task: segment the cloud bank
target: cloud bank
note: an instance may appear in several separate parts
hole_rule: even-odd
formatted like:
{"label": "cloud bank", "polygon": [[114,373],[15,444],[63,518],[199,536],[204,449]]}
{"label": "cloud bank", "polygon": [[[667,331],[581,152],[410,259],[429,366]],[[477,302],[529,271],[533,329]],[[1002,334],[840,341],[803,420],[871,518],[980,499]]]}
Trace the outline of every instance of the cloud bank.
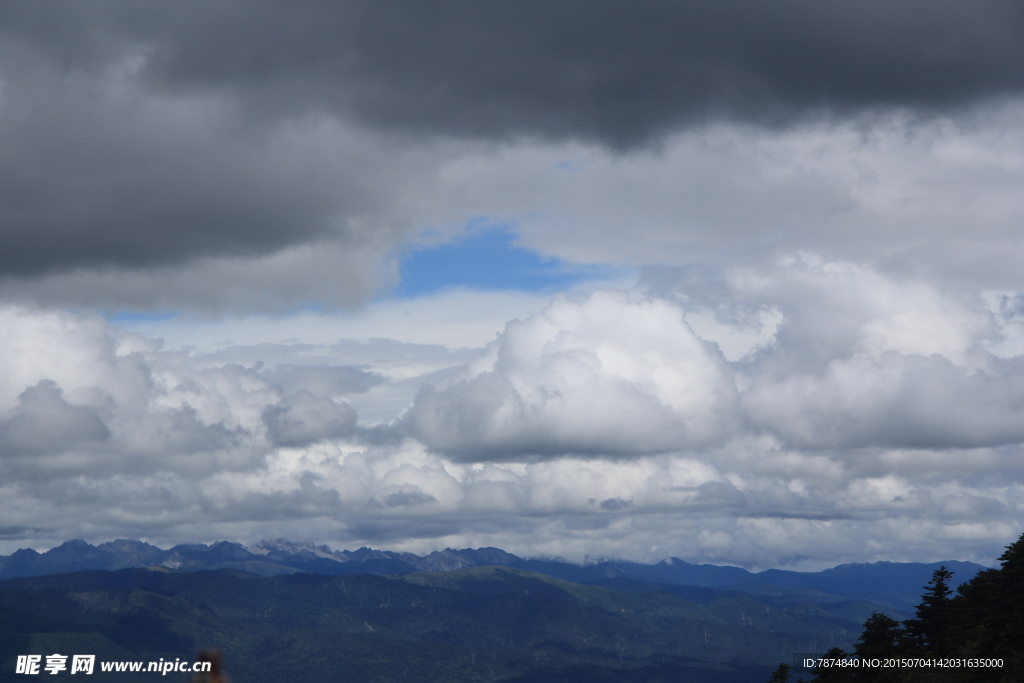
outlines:
{"label": "cloud bank", "polygon": [[[720,285],[731,308],[706,297],[615,291],[557,299],[544,311],[509,323],[500,335],[465,364],[410,380],[399,368],[440,362],[435,347],[394,347],[394,341],[314,347],[307,344],[231,347],[215,354],[164,351],[155,341],[117,331],[98,318],[6,308],[12,347],[33,344],[35,364],[5,372],[0,440],[6,515],[19,530],[8,538],[137,535],[166,542],[213,534],[249,539],[270,533],[414,549],[445,545],[498,545],[526,553],[574,557],[597,553],[653,559],[669,555],[752,566],[818,566],[860,558],[932,559],[937,551],[983,560],[1016,528],[1024,480],[1019,414],[1024,404],[1024,369],[1011,345],[1023,339],[1017,302],[947,292],[924,281],[902,282],[869,267],[802,256],[756,271],[737,269]],[[355,405],[391,416],[375,424],[360,420]],[[676,284],[693,282],[692,273],[678,271]],[[672,279],[661,270],[658,287]]]}

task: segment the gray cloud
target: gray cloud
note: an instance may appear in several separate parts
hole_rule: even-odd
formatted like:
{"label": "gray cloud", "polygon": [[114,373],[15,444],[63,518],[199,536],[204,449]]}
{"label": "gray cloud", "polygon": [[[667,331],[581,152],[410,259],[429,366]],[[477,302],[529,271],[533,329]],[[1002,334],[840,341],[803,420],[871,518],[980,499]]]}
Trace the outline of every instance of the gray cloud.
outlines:
{"label": "gray cloud", "polygon": [[712,509],[731,508],[742,508],[747,507],[747,501],[743,494],[728,482],[709,481],[701,484],[697,487],[697,494],[694,502],[698,506],[705,506]]}
{"label": "gray cloud", "polygon": [[282,446],[303,446],[320,440],[341,438],[351,434],[356,424],[357,418],[356,411],[347,403],[338,403],[329,398],[315,395],[306,390],[300,391],[283,399],[281,403],[263,408],[262,420],[273,443]]}
{"label": "gray cloud", "polygon": [[848,114],[892,106],[928,113],[1019,93],[1024,83],[1023,11],[1013,2],[928,2],[905,0],[836,5],[813,2],[633,3],[442,3],[385,7],[373,2],[310,2],[122,3],[5,4],[1,24],[4,103],[0,121],[0,216],[0,292],[9,297],[92,305],[277,307],[305,297],[340,306],[356,304],[390,281],[386,261],[416,219],[402,214],[399,200],[414,182],[425,186],[447,155],[428,138],[585,140],[619,149],[649,142],[688,125],[723,119],[772,123],[802,120],[809,112]]}
{"label": "gray cloud", "polygon": [[278,363],[262,373],[269,380],[281,385],[286,391],[295,392],[304,389],[314,394],[324,396],[335,396],[340,394],[363,393],[385,381],[384,377],[376,373],[368,372],[356,367],[331,365],[324,363],[298,364]]}
{"label": "gray cloud", "polygon": [[627,3],[623,2],[513,2],[470,5],[454,2],[384,7],[372,2],[318,3],[230,3],[213,9],[204,4],[131,12],[133,21],[118,22],[127,35],[154,47],[144,75],[156,87],[183,92],[232,89],[256,111],[273,113],[311,107],[348,114],[366,123],[420,132],[504,137],[518,134],[597,139],[616,146],[627,145],[709,116],[729,116],[758,121],[784,121],[816,108],[841,112],[877,106],[948,107],[1019,91],[1024,85],[1023,11],[1016,3],[1001,1],[970,2],[873,1],[850,5],[799,1],[769,4],[748,1]]}
{"label": "gray cloud", "polygon": [[[339,179],[337,170],[315,146],[334,147],[337,143],[313,132],[288,141],[272,130],[259,132],[238,128],[242,121],[233,105],[218,98],[168,98],[140,91],[131,67],[112,62],[103,73],[61,72],[30,57],[9,60],[4,68],[4,100],[18,104],[5,106],[1,119],[0,220],[3,237],[0,270],[8,274],[29,274],[87,266],[132,267],[182,263],[198,255],[260,256],[299,242],[351,233],[344,221],[364,209],[374,192],[355,175]],[[11,64],[29,63],[17,72]]]}
{"label": "gray cloud", "polygon": [[65,400],[61,388],[53,381],[43,380],[25,389],[10,417],[0,422],[0,455],[11,456],[33,455],[37,456],[56,455],[71,447],[93,445],[107,440],[112,435],[107,426],[96,412],[88,407],[72,405]]}
{"label": "gray cloud", "polygon": [[794,375],[759,379],[744,397],[744,404],[755,425],[767,429],[788,443],[804,448],[848,449],[869,446],[900,446],[912,448],[972,448],[1020,443],[1024,438],[1024,368],[1020,362],[995,362],[986,370],[970,370],[957,367],[943,357],[902,356],[891,351],[876,359],[862,357],[833,361],[823,375]]}
{"label": "gray cloud", "polygon": [[337,490],[317,485],[324,477],[309,471],[303,471],[297,477],[299,486],[288,491],[248,491],[237,497],[232,495],[212,496],[205,499],[203,503],[210,515],[221,521],[246,521],[259,520],[273,521],[285,519],[303,519],[333,514],[339,511],[341,502]]}
{"label": "gray cloud", "polygon": [[603,510],[610,512],[615,512],[629,508],[632,504],[632,502],[616,497],[606,499],[600,502],[599,507]]}
{"label": "gray cloud", "polygon": [[[33,481],[89,474],[148,476],[160,472],[195,480],[211,476],[214,472],[249,471],[265,466],[267,454],[280,447],[298,447],[352,437],[374,442],[392,442],[402,438],[385,427],[358,430],[355,407],[330,396],[346,391],[363,392],[384,379],[379,374],[321,362],[310,365],[283,363],[269,374],[297,388],[289,392],[263,374],[260,366],[248,368],[232,363],[212,363],[206,358],[188,360],[180,354],[159,351],[159,344],[131,335],[119,339],[99,318],[66,314],[46,314],[4,307],[0,314],[10,331],[0,345],[0,454],[0,468]],[[271,345],[250,350],[269,359],[290,357],[286,346]],[[34,352],[27,359],[20,352],[30,344]],[[290,355],[300,358],[309,347],[301,347]]]}
{"label": "gray cloud", "polygon": [[[667,556],[758,565],[860,559],[869,537],[874,559],[938,559],[937,555],[981,558],[1015,534],[1024,478],[1021,428],[1024,327],[1015,295],[964,296],[923,280],[897,279],[869,267],[806,257],[768,267],[709,273],[704,283],[691,271],[664,270],[644,283],[662,294],[600,292],[578,299],[560,298],[544,312],[512,322],[492,345],[473,353],[382,340],[233,346],[213,354],[173,352],[135,334],[118,335],[100,317],[0,307],[0,412],[4,442],[0,486],[5,526],[39,530],[32,538],[145,536],[168,541],[281,536],[426,549],[436,546],[499,545],[524,554],[603,554],[658,559]],[[365,379],[393,377],[344,397],[385,420],[368,431],[342,399],[297,387],[324,374],[323,390],[363,389]],[[715,345],[743,360],[727,363]]]}
{"label": "gray cloud", "polygon": [[409,226],[383,217],[392,193],[407,181],[418,164],[406,151],[333,118],[315,115],[307,106],[293,118],[254,122],[233,88],[207,93],[170,92],[149,87],[142,73],[155,47],[133,32],[151,20],[176,22],[157,6],[119,7],[115,4],[39,12],[32,4],[5,6],[0,55],[3,106],[0,110],[0,292],[6,298],[105,307],[243,306],[272,309],[310,298],[334,307],[357,304],[392,280],[388,256]]}
{"label": "gray cloud", "polygon": [[415,490],[410,491],[400,490],[383,496],[383,504],[387,507],[418,506],[437,501],[434,496]]}

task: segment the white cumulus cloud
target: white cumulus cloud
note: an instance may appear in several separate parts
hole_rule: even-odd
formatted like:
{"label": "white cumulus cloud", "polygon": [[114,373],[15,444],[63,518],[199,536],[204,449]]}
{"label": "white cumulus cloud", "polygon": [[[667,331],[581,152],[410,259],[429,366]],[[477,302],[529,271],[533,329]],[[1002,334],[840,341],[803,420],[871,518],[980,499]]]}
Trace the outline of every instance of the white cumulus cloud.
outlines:
{"label": "white cumulus cloud", "polygon": [[651,453],[708,446],[728,435],[736,421],[737,392],[728,366],[716,347],[698,338],[686,323],[681,309],[666,300],[629,301],[627,294],[607,291],[595,293],[582,302],[560,298],[541,314],[510,322],[482,359],[468,367],[464,376],[446,386],[426,388],[418,395],[408,416],[409,429],[430,447],[460,459],[473,460],[554,456],[563,454],[616,455]]}

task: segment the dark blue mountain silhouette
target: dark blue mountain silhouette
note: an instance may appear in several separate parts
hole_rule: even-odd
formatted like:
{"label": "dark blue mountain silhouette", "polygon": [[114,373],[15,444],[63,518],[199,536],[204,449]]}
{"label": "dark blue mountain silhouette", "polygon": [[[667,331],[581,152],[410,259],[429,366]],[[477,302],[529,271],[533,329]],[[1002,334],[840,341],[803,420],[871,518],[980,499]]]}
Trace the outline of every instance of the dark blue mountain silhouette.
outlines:
{"label": "dark blue mountain silhouette", "polygon": [[818,572],[801,572],[773,569],[755,573],[738,567],[688,563],[675,557],[653,564],[611,560],[582,565],[548,559],[524,559],[497,548],[447,549],[424,555],[362,548],[352,551],[335,551],[324,545],[292,543],[286,540],[265,541],[250,547],[227,541],[211,544],[183,544],[165,550],[141,541],[121,539],[95,546],[80,540],[71,540],[42,554],[26,548],[0,558],[0,579],[45,575],[95,569],[108,571],[139,567],[162,567],[178,570],[234,569],[265,576],[303,572],[328,575],[394,575],[422,571],[450,571],[479,566],[505,566],[528,570],[573,583],[590,583],[626,592],[660,589],[684,597],[678,587],[691,587],[685,596],[688,600],[714,599],[715,590],[774,598],[777,602],[813,600],[822,603],[865,599],[907,612],[916,603],[932,572],[942,564],[954,572],[954,587],[972,578],[983,566],[968,562],[904,563],[886,562],[846,564]]}

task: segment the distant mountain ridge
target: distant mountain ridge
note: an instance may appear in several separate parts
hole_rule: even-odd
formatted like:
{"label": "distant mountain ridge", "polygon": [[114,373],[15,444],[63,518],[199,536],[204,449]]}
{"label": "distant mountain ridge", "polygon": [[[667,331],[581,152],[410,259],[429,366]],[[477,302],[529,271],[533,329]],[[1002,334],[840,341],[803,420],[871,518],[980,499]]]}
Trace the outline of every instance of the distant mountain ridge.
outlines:
{"label": "distant mountain ridge", "polygon": [[22,548],[8,556],[0,556],[0,579],[34,576],[98,569],[110,571],[131,568],[161,568],[186,571],[218,569],[234,569],[265,576],[302,572],[331,575],[367,574],[390,575],[418,572],[445,572],[481,566],[505,566],[529,570],[574,583],[606,583],[611,580],[630,580],[632,586],[650,585],[652,591],[661,586],[688,586],[736,591],[783,598],[806,599],[813,597],[816,601],[867,600],[888,604],[898,610],[908,610],[919,601],[922,589],[935,569],[942,565],[954,572],[954,586],[968,580],[985,567],[971,562],[902,563],[886,562],[845,564],[819,572],[801,572],[773,569],[755,573],[739,567],[691,564],[674,557],[652,565],[611,559],[584,566],[555,560],[524,559],[497,548],[459,549],[447,548],[424,556],[364,547],[354,550],[332,550],[329,546],[292,542],[285,539],[264,540],[250,547],[225,540],[211,545],[185,543],[165,550],[138,540],[120,539],[94,546],[81,540],[71,540],[44,553]]}

